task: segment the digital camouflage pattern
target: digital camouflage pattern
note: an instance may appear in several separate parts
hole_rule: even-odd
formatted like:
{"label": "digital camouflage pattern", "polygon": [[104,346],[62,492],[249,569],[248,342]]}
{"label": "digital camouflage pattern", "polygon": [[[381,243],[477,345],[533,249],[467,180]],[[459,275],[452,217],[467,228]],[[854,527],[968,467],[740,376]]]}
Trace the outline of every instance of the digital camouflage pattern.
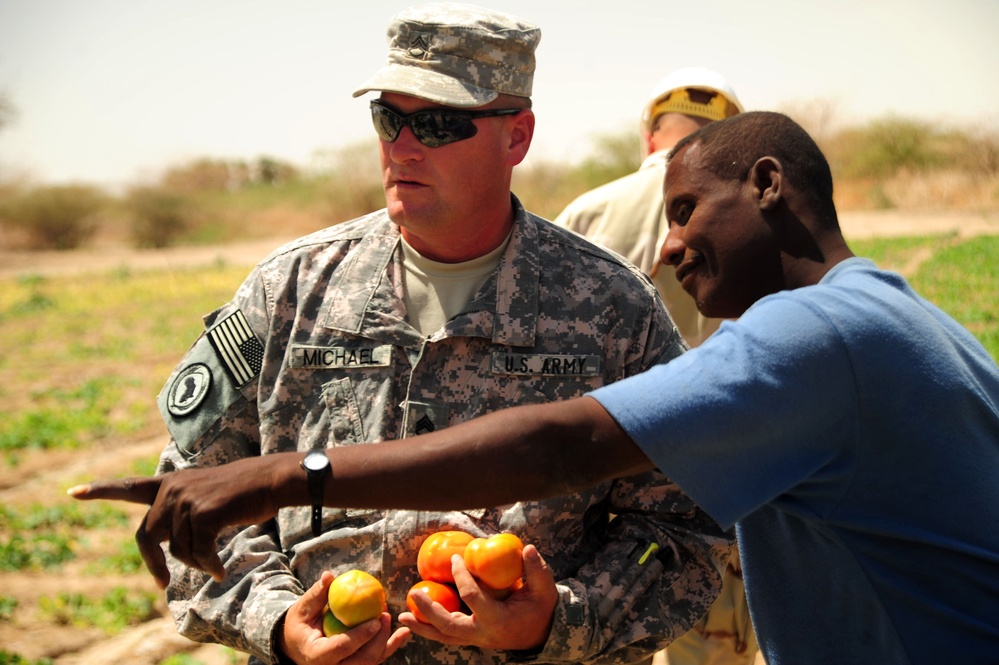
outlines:
{"label": "digital camouflage pattern", "polygon": [[436,3],[405,9],[391,19],[388,29],[389,52],[386,65],[352,94],[356,97],[371,91],[387,91],[410,95],[448,106],[469,107],[481,106],[494,100],[500,93],[523,97],[531,97],[535,60],[535,51],[542,35],[539,28],[514,16],[474,6],[455,3]]}
{"label": "digital camouflage pattern", "polygon": [[[516,224],[499,266],[462,312],[428,338],[408,325],[401,292],[400,235],[384,210],[313,234],[283,247],[259,264],[230,303],[206,318],[207,328],[166,384],[159,401],[173,439],[163,455],[159,471],[225,463],[241,457],[388,440],[446,427],[507,406],[572,398],[676,357],[686,349],[650,282],[637,269],[583,239],[529,213],[514,198]],[[656,472],[604,484],[580,495],[451,513],[324,509],[322,535],[311,537],[309,507],[283,509],[274,521],[220,536],[226,576],[220,584],[171,560],[170,607],[182,633],[195,640],[218,642],[274,663],[272,635],[280,616],[323,572],[360,568],[378,577],[387,588],[389,611],[395,616],[405,610],[405,593],[418,579],[416,556],[423,539],[437,530],[460,529],[479,536],[508,531],[537,546],[555,574],[560,594],[550,637],[537,661],[628,663],[646,658],[694,624],[715,597],[730,541],[676,486]],[[395,657],[411,663],[505,663],[509,654],[446,646],[417,638]],[[447,492],[447,469],[441,469],[441,492]],[[659,550],[641,562],[654,543]]]}

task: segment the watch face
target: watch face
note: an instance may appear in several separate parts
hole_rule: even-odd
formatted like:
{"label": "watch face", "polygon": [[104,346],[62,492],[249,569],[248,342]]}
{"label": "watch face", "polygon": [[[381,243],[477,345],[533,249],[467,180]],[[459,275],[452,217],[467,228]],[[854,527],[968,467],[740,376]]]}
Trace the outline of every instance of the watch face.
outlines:
{"label": "watch face", "polygon": [[303,460],[303,464],[306,469],[313,471],[321,471],[329,465],[329,461],[324,451],[314,450],[308,453]]}

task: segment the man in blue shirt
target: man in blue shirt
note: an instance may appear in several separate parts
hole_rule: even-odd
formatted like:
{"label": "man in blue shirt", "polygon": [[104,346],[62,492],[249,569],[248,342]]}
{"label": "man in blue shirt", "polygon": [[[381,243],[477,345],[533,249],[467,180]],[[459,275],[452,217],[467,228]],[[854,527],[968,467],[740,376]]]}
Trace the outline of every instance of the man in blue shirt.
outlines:
{"label": "man in blue shirt", "polygon": [[[761,648],[769,663],[900,663],[995,662],[999,656],[999,416],[999,367],[965,328],[913,291],[903,279],[853,255],[838,228],[828,163],[806,132],[780,113],[752,112],[711,124],[676,144],[663,186],[670,231],[661,255],[704,315],[739,319],[725,324],[707,342],[677,360],[567,402],[509,409],[369,455],[360,445],[330,456],[336,480],[326,486],[326,505],[440,508],[501,504],[507,501],[563,493],[613,477],[658,467],[723,526],[737,526],[747,593]],[[304,477],[293,454],[254,476],[252,467],[229,470],[225,475],[108,482],[73,490],[80,498],[119,498],[155,502],[136,538],[147,544],[169,539],[177,554],[217,572],[211,539],[188,534],[211,534],[220,524],[257,521],[276,506],[307,502]],[[432,487],[442,468],[450,469],[447,496]],[[528,588],[539,562],[529,547],[525,552]],[[154,554],[146,558],[155,575],[163,571]]]}

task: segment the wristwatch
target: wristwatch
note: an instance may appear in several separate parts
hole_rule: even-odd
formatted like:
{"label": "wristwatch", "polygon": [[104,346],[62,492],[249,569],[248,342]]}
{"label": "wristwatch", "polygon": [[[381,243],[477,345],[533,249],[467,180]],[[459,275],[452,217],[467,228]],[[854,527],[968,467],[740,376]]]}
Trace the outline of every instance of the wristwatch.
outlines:
{"label": "wristwatch", "polygon": [[311,525],[313,537],[317,537],[321,532],[322,511],[325,480],[332,470],[329,460],[324,450],[315,449],[308,451],[300,464],[306,473],[311,504]]}

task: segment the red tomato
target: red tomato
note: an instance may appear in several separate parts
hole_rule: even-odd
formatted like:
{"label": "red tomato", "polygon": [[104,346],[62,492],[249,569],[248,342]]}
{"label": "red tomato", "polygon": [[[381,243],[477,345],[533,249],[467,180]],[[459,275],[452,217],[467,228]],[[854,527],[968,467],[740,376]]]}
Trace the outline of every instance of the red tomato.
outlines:
{"label": "red tomato", "polygon": [[422,544],[418,554],[417,565],[420,577],[424,580],[446,583],[454,583],[451,567],[451,557],[455,554],[462,555],[469,543],[473,540],[473,536],[465,532],[459,531],[442,531],[430,535]]}
{"label": "red tomato", "polygon": [[420,612],[412,598],[413,591],[422,590],[435,602],[439,603],[449,612],[459,611],[461,607],[461,598],[454,586],[437,582],[424,580],[414,585],[407,594],[407,607],[422,624],[431,622]]}
{"label": "red tomato", "polygon": [[328,592],[328,607],[336,619],[347,627],[353,627],[366,621],[380,616],[386,601],[386,593],[379,580],[368,573],[358,570],[351,570],[337,576],[332,582]]}
{"label": "red tomato", "polygon": [[467,545],[464,554],[464,562],[469,572],[484,585],[494,590],[508,589],[523,576],[522,541],[514,534],[502,533],[485,538],[476,538]]}

